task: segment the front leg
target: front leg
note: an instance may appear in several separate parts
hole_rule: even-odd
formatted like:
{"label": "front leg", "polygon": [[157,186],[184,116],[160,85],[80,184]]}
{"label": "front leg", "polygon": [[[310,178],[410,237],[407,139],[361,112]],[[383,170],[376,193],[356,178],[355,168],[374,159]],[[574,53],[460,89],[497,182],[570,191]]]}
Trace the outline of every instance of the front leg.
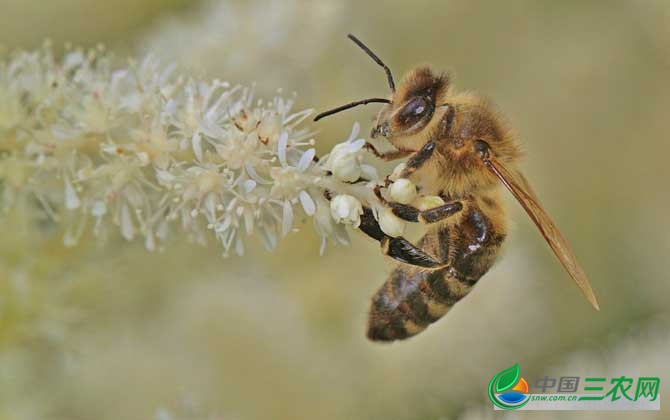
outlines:
{"label": "front leg", "polygon": [[366,142],[365,148],[369,151],[375,156],[385,161],[390,161],[400,159],[408,156],[412,154],[413,152],[405,150],[395,150],[383,153],[378,151],[372,144]]}
{"label": "front leg", "polygon": [[433,141],[428,141],[422,148],[411,156],[406,163],[406,165],[398,178],[407,178],[424,165],[432,156],[436,146]]}

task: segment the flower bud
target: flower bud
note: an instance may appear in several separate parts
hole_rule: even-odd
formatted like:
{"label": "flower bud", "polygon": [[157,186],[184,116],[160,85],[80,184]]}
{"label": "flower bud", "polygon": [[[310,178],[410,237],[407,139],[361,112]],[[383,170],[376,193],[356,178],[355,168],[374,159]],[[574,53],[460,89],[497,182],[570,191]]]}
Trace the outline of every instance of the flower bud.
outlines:
{"label": "flower bud", "polygon": [[396,237],[400,236],[404,233],[405,227],[405,222],[393,214],[392,210],[389,208],[385,208],[380,210],[378,214],[378,220],[381,230],[388,235],[392,237]]}
{"label": "flower bud", "polygon": [[334,147],[328,158],[326,165],[331,171],[334,177],[342,181],[351,182],[358,180],[361,174],[361,165],[357,153],[351,151],[349,143],[340,143]]}
{"label": "flower bud", "polygon": [[360,201],[351,195],[341,194],[333,198],[330,203],[330,209],[332,217],[337,223],[350,224],[357,228],[360,224],[360,216],[363,212],[362,205]]}
{"label": "flower bud", "polygon": [[353,182],[359,179],[361,174],[361,167],[359,162],[355,155],[348,154],[346,155],[339,156],[333,160],[331,170],[334,176],[341,181],[349,182]]}
{"label": "flower bud", "polygon": [[440,206],[445,204],[444,200],[438,196],[419,196],[412,202],[413,206],[417,208],[422,211],[424,211],[436,207]]}
{"label": "flower bud", "polygon": [[402,178],[403,179],[399,179],[389,186],[389,194],[392,200],[399,203],[404,204],[408,204],[412,202],[417,196],[416,187],[410,180]]}

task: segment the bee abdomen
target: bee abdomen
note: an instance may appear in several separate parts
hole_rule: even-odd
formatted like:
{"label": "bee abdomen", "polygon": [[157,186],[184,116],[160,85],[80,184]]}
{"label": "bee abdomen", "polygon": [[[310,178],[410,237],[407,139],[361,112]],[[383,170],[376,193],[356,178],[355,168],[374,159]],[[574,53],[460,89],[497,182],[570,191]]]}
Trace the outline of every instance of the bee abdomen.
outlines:
{"label": "bee abdomen", "polygon": [[417,334],[445,315],[452,306],[466,295],[472,287],[472,283],[459,280],[452,276],[447,269],[431,271],[411,271],[400,265],[392,273],[389,278],[376,293],[373,298],[370,311],[367,335],[371,340],[380,341],[390,341],[404,339]]}

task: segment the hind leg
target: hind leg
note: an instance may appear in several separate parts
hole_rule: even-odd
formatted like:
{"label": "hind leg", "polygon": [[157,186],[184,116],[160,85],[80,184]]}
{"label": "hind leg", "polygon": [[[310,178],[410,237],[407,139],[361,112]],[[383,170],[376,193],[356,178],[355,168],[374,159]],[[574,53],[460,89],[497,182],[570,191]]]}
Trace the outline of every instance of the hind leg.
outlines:
{"label": "hind leg", "polygon": [[371,209],[364,207],[359,229],[372,238],[380,242],[382,253],[400,262],[420,267],[434,269],[447,267],[448,263],[433,257],[403,237],[390,237],[383,232],[373,214]]}
{"label": "hind leg", "polygon": [[[448,266],[448,262],[436,258],[430,255],[403,237],[390,237],[383,232],[371,209],[367,207],[363,207],[363,213],[361,216],[361,222],[358,228],[364,233],[375,240],[380,242],[382,253],[400,262],[424,268],[433,269],[444,268]],[[327,191],[326,198],[330,200],[330,195]],[[443,218],[454,213],[449,211],[449,214],[445,214]],[[458,211],[463,207],[459,202]]]}
{"label": "hind leg", "polygon": [[425,210],[421,210],[413,206],[394,202],[387,201],[382,195],[380,186],[379,185],[374,188],[374,192],[376,196],[382,203],[390,208],[394,215],[405,221],[412,222],[417,222],[425,224],[435,223],[443,220],[463,210],[463,203],[460,201],[454,201]]}

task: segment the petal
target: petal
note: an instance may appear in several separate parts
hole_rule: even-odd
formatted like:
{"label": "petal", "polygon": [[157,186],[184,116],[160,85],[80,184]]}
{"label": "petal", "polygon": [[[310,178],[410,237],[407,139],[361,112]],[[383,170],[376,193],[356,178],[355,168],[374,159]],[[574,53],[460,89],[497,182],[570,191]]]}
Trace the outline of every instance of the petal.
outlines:
{"label": "petal", "polygon": [[174,99],[171,99],[165,104],[163,112],[168,115],[170,116],[174,116],[175,115],[178,108],[178,104],[177,103]]}
{"label": "petal", "polygon": [[246,171],[250,178],[251,178],[258,183],[263,184],[270,184],[273,182],[264,179],[258,175],[258,174],[253,167],[249,162],[245,162],[244,164]]}
{"label": "petal", "polygon": [[253,179],[249,179],[243,182],[243,189],[245,193],[249,193],[250,192],[255,188],[257,184],[256,181],[252,180]]}
{"label": "petal", "polygon": [[161,221],[157,228],[156,233],[157,238],[163,241],[167,239],[169,232],[169,227],[168,223],[164,220],[162,221]]}
{"label": "petal", "polygon": [[347,141],[353,141],[359,135],[360,131],[360,124],[357,122],[355,122],[352,128],[352,131]]}
{"label": "petal", "polygon": [[288,140],[288,134],[287,132],[283,132],[280,136],[278,142],[278,154],[279,160],[282,166],[285,167],[289,165],[287,165],[286,156],[286,152]]}
{"label": "petal", "polygon": [[263,229],[259,229],[261,239],[264,245],[269,252],[275,249],[277,244],[277,240],[276,231],[265,228],[261,228]]}
{"label": "petal", "polygon": [[363,176],[367,179],[371,180],[375,180],[379,179],[379,177],[376,169],[373,165],[361,164],[361,169]]}
{"label": "petal", "polygon": [[69,177],[65,177],[65,204],[67,209],[77,209],[80,205],[80,201],[76,192],[72,184],[69,179]]}
{"label": "petal", "polygon": [[148,251],[152,252],[156,249],[155,245],[155,241],[153,233],[150,231],[146,234],[145,239],[145,247]]}
{"label": "petal", "polygon": [[169,82],[172,74],[176,68],[176,63],[169,63],[160,75],[159,79],[158,81],[160,86],[163,86]]}
{"label": "petal", "polygon": [[349,143],[347,149],[350,153],[354,153],[362,149],[366,142],[367,141],[363,139],[358,139]]}
{"label": "petal", "polygon": [[292,122],[293,122],[292,126],[295,126],[299,124],[307,118],[313,111],[313,109],[308,109],[295,113],[286,118],[282,123],[285,125],[287,125]]}
{"label": "petal", "polygon": [[132,222],[128,205],[124,204],[121,210],[121,214],[120,227],[122,236],[127,240],[132,240],[135,233],[135,229]]}
{"label": "petal", "polygon": [[231,226],[232,222],[232,215],[228,215],[224,218],[223,222],[215,226],[215,230],[218,234],[224,232]]}
{"label": "petal", "polygon": [[282,236],[286,236],[286,234],[290,231],[292,227],[293,217],[293,211],[291,203],[287,200],[285,201],[283,206],[282,221]]}
{"label": "petal", "polygon": [[107,211],[107,207],[104,201],[99,200],[94,202],[91,208],[91,214],[95,217],[102,217]]}
{"label": "petal", "polygon": [[207,115],[201,124],[201,128],[204,134],[210,137],[214,138],[218,138],[226,136],[226,131],[215,122],[215,117]]}
{"label": "petal", "polygon": [[156,172],[156,176],[159,183],[164,184],[168,184],[172,183],[175,179],[175,176],[173,175],[169,172],[165,170],[161,170],[157,169]]}
{"label": "petal", "polygon": [[343,245],[349,245],[350,243],[350,239],[348,234],[344,225],[338,225],[336,229],[334,230],[335,238],[337,242]]}
{"label": "petal", "polygon": [[237,235],[235,246],[235,251],[236,255],[241,256],[245,255],[244,254],[244,246],[243,242],[242,237],[241,235]]}
{"label": "petal", "polygon": [[245,230],[247,235],[251,235],[253,233],[254,229],[254,222],[252,210],[246,209],[243,214],[244,218]]}
{"label": "petal", "polygon": [[191,141],[194,153],[196,157],[199,161],[202,161],[203,155],[202,148],[202,144],[201,137],[199,133],[195,133],[193,136]]}
{"label": "petal", "polygon": [[72,228],[69,228],[66,232],[63,238],[63,245],[66,247],[72,247],[76,245],[78,241],[76,237],[72,231]]}
{"label": "petal", "polygon": [[228,231],[227,236],[225,236],[222,242],[222,244],[227,253],[228,249],[229,250],[232,243],[236,235],[236,229],[232,229]]}
{"label": "petal", "polygon": [[327,241],[325,236],[321,238],[321,242],[319,251],[319,255],[322,256],[324,255],[326,247]]}
{"label": "petal", "polygon": [[209,192],[205,197],[203,201],[204,207],[207,212],[207,215],[215,219],[217,200],[217,195],[214,193]]}
{"label": "petal", "polygon": [[312,162],[315,155],[315,148],[311,148],[305,152],[301,157],[297,167],[301,172],[306,170],[309,166],[311,162]]}
{"label": "petal", "polygon": [[310,216],[314,215],[316,208],[315,204],[313,200],[309,194],[306,191],[302,190],[299,194],[299,199],[306,214]]}
{"label": "petal", "polygon": [[336,207],[336,212],[340,219],[348,218],[347,217],[350,212],[350,208],[346,205],[340,205]]}

